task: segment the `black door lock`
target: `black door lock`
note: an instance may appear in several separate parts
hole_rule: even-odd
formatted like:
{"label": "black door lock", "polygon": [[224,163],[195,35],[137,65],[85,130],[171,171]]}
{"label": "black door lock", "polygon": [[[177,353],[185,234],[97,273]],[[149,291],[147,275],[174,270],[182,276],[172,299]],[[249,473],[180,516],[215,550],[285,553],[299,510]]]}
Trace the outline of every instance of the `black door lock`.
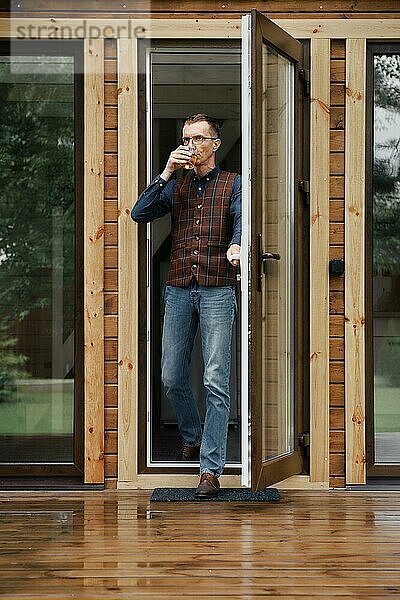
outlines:
{"label": "black door lock", "polygon": [[345,271],[345,264],[343,259],[331,259],[329,262],[329,274],[334,276],[343,275]]}

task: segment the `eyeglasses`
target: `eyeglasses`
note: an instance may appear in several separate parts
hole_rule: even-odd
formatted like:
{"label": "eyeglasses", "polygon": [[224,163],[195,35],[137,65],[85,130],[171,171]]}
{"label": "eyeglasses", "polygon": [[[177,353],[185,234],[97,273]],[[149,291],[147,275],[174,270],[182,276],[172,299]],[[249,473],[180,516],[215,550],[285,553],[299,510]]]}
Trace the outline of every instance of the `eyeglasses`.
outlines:
{"label": "eyeglasses", "polygon": [[191,139],[195,146],[201,145],[204,141],[205,140],[215,140],[220,138],[214,137],[205,137],[201,135],[196,135],[192,137],[183,137],[182,140],[183,145],[188,146]]}

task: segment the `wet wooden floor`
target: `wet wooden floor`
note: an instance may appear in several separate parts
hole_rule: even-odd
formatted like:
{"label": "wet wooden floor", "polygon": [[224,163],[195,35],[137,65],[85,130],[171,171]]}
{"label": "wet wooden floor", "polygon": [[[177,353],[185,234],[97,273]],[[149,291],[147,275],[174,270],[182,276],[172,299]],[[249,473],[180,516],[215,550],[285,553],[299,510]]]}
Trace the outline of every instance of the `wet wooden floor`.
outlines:
{"label": "wet wooden floor", "polygon": [[231,600],[267,597],[278,598],[381,598],[400,595],[400,492],[282,492],[282,501],[278,503],[254,504],[203,503],[187,504],[149,504],[149,492],[106,491],[79,493],[40,493],[0,494],[0,594],[2,598],[57,599],[61,598],[110,599],[227,599]]}

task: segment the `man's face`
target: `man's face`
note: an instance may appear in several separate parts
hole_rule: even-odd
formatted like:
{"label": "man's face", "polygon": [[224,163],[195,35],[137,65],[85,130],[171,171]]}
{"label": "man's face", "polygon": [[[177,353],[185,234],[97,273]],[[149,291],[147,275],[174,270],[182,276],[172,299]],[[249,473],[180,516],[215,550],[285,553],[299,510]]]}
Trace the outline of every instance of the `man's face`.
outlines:
{"label": "man's face", "polygon": [[[220,146],[220,140],[206,139],[199,145],[195,147],[197,156],[196,163],[196,167],[203,165],[209,164],[214,162],[214,151]],[[190,124],[186,124],[183,129],[183,137],[191,138],[197,135],[201,135],[206,138],[216,137],[214,132],[211,129],[208,123],[204,121],[200,121]]]}

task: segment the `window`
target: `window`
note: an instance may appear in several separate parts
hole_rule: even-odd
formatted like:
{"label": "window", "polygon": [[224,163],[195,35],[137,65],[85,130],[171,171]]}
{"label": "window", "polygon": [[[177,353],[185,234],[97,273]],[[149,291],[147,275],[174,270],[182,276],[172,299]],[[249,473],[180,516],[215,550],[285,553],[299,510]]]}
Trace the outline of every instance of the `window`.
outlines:
{"label": "window", "polygon": [[370,431],[370,461],[375,467],[369,474],[400,474],[392,466],[400,464],[400,409],[399,405],[400,387],[400,206],[400,46],[370,46],[370,114],[373,125],[370,148],[371,179],[369,183],[369,226],[372,230],[370,246],[367,252],[370,262],[369,266],[372,285],[369,295],[369,306],[372,325],[370,329],[370,394],[373,400],[369,417],[373,427]]}
{"label": "window", "polygon": [[81,465],[81,359],[82,347],[79,298],[83,289],[75,264],[81,264],[80,197],[79,144],[82,140],[81,125],[80,44],[42,44],[38,46],[33,43],[12,43],[12,54],[4,46],[0,59],[1,126],[0,256],[0,432],[1,462],[11,465],[9,474],[20,472],[16,465],[25,466],[27,474],[33,474],[38,465],[50,475],[55,469],[60,473],[77,474]]}

